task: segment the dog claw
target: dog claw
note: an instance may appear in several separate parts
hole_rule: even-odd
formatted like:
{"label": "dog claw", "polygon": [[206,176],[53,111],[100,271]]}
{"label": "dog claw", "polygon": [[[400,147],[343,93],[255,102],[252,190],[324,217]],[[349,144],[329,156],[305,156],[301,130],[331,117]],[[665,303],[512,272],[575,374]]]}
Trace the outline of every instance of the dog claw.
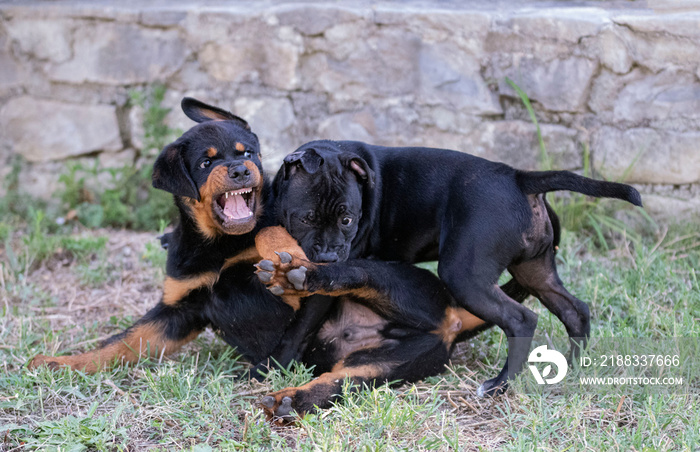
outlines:
{"label": "dog claw", "polygon": [[292,399],[289,397],[284,397],[281,404],[277,410],[276,409],[275,415],[283,418],[289,416],[293,409],[292,408]]}
{"label": "dog claw", "polygon": [[269,272],[263,271],[261,271],[257,273],[257,275],[259,280],[264,283],[269,283],[272,279],[273,274]]}
{"label": "dog claw", "polygon": [[506,392],[508,385],[505,381],[498,384],[497,377],[493,379],[488,380],[481,384],[477,390],[477,397],[495,397],[500,395]]}
{"label": "dog claw", "polygon": [[261,404],[265,407],[269,409],[273,408],[275,404],[275,398],[271,396],[267,396],[262,399]]}
{"label": "dog claw", "polygon": [[264,270],[268,272],[273,272],[275,269],[274,263],[272,261],[268,260],[261,260],[257,265],[258,269]]}
{"label": "dog claw", "polygon": [[301,265],[300,267],[289,271],[287,274],[288,281],[292,283],[297,290],[303,290],[305,281],[307,268]]}
{"label": "dog claw", "polygon": [[282,264],[287,264],[291,262],[292,260],[292,255],[287,252],[276,252],[278,255]]}
{"label": "dog claw", "polygon": [[284,294],[284,289],[280,286],[276,285],[269,288],[269,290],[273,295],[280,296]]}

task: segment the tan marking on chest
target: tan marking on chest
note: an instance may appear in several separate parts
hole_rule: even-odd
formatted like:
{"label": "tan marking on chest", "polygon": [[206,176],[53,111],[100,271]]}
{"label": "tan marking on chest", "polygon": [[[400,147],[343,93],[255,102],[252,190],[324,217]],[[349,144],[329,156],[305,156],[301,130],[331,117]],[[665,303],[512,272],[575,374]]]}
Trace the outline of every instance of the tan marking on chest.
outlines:
{"label": "tan marking on chest", "polygon": [[256,248],[252,246],[235,255],[225,260],[224,264],[222,267],[222,271],[226,269],[241,263],[247,263],[254,264],[260,261],[261,257]]}
{"label": "tan marking on chest", "polygon": [[181,279],[177,279],[167,276],[164,282],[163,291],[163,303],[170,306],[176,305],[187,295],[194,290],[206,287],[210,288],[218,281],[219,274],[215,272],[206,272],[195,276]]}

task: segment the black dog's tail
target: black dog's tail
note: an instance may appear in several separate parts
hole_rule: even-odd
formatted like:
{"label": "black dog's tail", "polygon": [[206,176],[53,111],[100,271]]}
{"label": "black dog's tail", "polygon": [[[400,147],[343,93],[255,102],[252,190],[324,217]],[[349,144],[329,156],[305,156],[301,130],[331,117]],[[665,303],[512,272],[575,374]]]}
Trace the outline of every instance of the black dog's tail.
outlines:
{"label": "black dog's tail", "polygon": [[536,194],[562,190],[571,191],[591,196],[622,199],[631,203],[636,206],[642,206],[641,196],[636,189],[626,184],[596,180],[575,174],[569,171],[535,171],[531,172],[517,171],[516,180],[525,194]]}

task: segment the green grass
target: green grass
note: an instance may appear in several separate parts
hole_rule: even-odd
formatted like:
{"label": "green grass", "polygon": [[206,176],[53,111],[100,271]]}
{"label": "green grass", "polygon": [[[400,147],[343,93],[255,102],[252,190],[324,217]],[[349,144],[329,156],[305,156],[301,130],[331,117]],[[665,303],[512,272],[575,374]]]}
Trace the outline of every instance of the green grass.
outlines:
{"label": "green grass", "polygon": [[[92,375],[69,371],[27,370],[22,366],[37,353],[66,354],[89,350],[101,340],[129,326],[159,300],[166,256],[155,239],[156,234],[90,228],[105,226],[163,229],[173,207],[169,196],[151,197],[146,169],[106,170],[73,166],[64,174],[61,213],[17,192],[16,170],[6,181],[7,195],[0,203],[0,451],[9,450],[263,450],[591,450],[652,451],[695,450],[700,442],[700,388],[694,375],[690,392],[652,393],[643,387],[620,389],[601,387],[587,392],[531,391],[521,376],[504,397],[481,399],[475,394],[479,384],[499,371],[507,354],[504,335],[495,328],[459,345],[446,372],[412,386],[367,388],[352,394],[330,409],[303,418],[293,427],[271,426],[255,404],[268,392],[309,381],[311,371],[300,364],[271,374],[263,384],[240,379],[248,365],[230,348],[208,331],[170,360],[149,360]],[[550,198],[565,227],[556,264],[567,288],[591,307],[593,337],[626,337],[661,344],[669,337],[700,338],[700,228],[697,221],[661,229],[641,211],[629,211],[645,222],[636,234],[617,218],[622,202],[567,195]],[[145,153],[154,153],[169,141],[172,131],[163,125],[162,88],[156,87],[146,93],[131,93],[131,102],[144,107]],[[563,325],[533,299],[525,303],[539,314],[537,340],[565,337]],[[516,89],[537,128],[536,116],[525,93]],[[538,131],[543,169],[551,162]],[[588,149],[584,146],[583,174],[590,174]],[[70,209],[80,223],[59,221]]]}
{"label": "green grass", "polygon": [[[133,251],[125,255],[123,241],[136,234],[124,232],[115,239],[112,230],[76,236],[60,234],[29,239],[23,234],[11,234],[16,254],[21,255],[30,248],[54,251],[38,253],[28,271],[14,272],[5,252],[2,256],[0,339],[0,436],[6,449],[21,448],[55,450],[131,450],[152,447],[164,450],[566,450],[693,450],[700,441],[699,387],[691,394],[650,394],[639,388],[628,390],[604,389],[589,393],[535,393],[511,389],[507,395],[493,400],[476,397],[476,386],[499,369],[506,354],[502,332],[494,329],[458,346],[449,371],[414,385],[365,389],[317,415],[307,415],[295,427],[278,427],[268,424],[255,404],[267,392],[308,381],[309,370],[299,365],[286,372],[275,372],[262,384],[236,379],[248,366],[230,348],[207,332],[170,361],[149,360],[90,376],[79,372],[23,369],[23,364],[36,353],[70,353],[92,348],[98,339],[120,331],[153,304],[159,295],[164,253],[157,246],[155,234],[139,234],[137,242],[127,244]],[[557,260],[562,278],[570,291],[590,304],[593,322],[592,336],[623,336],[661,341],[672,336],[700,337],[700,288],[697,272],[700,262],[700,230],[690,223],[669,229],[664,236],[642,236],[638,245],[615,234],[608,237],[609,251],[597,246],[593,236],[565,231]],[[532,299],[526,303],[540,314],[538,336],[564,337],[562,324]],[[113,262],[113,268],[94,270],[105,278],[83,278],[81,265],[105,258]],[[65,291],[54,291],[56,281],[43,281],[47,275],[68,281]],[[71,260],[61,265],[70,250]]]}

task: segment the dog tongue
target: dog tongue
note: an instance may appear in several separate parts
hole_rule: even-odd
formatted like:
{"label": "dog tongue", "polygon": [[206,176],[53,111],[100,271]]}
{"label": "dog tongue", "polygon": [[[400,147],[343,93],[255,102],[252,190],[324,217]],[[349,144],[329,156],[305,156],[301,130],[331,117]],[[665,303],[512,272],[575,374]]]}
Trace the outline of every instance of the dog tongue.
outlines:
{"label": "dog tongue", "polygon": [[225,199],[225,203],[223,211],[226,216],[233,219],[241,219],[246,218],[252,215],[252,213],[248,207],[245,201],[241,195],[230,195]]}

